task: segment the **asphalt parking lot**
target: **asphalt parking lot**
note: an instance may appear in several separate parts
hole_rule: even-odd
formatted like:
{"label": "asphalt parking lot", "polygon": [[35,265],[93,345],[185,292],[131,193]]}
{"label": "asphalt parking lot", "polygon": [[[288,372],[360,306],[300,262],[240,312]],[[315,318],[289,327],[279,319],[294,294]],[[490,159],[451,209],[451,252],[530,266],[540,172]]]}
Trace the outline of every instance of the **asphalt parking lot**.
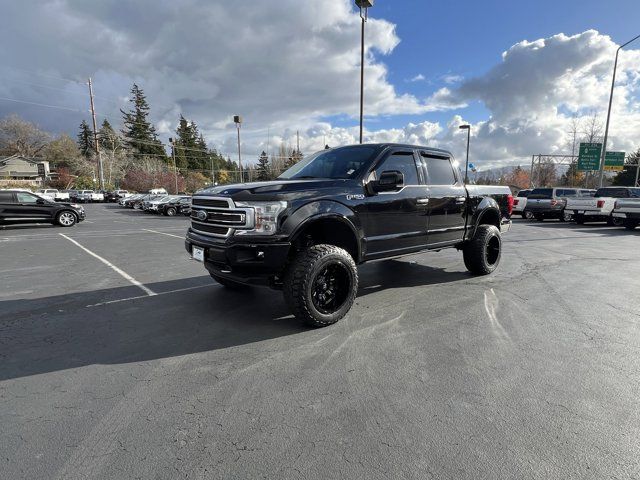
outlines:
{"label": "asphalt parking lot", "polygon": [[49,227],[0,227],[0,477],[9,479],[164,478],[356,478],[369,479],[414,478],[489,479],[500,478],[638,478],[640,474],[640,247],[640,233],[594,225],[516,222],[505,240],[502,265],[489,277],[468,276],[458,251],[443,251],[361,266],[361,289],[352,312],[338,324],[321,330],[302,327],[289,313],[279,293],[264,288],[232,293],[213,283],[201,266],[188,258],[182,243],[188,219],[152,216],[111,205],[87,205],[87,221],[68,229]]}

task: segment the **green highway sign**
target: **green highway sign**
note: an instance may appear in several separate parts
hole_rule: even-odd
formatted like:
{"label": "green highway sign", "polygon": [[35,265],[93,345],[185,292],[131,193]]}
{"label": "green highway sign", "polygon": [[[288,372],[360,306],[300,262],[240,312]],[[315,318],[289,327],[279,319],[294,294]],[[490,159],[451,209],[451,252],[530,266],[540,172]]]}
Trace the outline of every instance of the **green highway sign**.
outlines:
{"label": "green highway sign", "polygon": [[580,143],[578,163],[577,166],[578,171],[590,171],[599,170],[600,162],[600,158],[602,150],[602,143]]}
{"label": "green highway sign", "polygon": [[625,152],[617,152],[607,151],[605,154],[605,164],[604,169],[611,171],[620,171],[624,170]]}

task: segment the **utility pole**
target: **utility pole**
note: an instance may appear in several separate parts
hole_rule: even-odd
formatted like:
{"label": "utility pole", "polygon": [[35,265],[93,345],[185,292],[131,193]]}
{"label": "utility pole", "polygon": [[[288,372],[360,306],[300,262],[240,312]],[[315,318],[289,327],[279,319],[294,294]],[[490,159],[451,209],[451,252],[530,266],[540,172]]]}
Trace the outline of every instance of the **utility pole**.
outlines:
{"label": "utility pole", "polygon": [[175,153],[175,142],[173,138],[169,138],[169,142],[171,143],[172,147],[172,157],[174,165],[175,188],[175,193],[177,196],[178,192],[178,182],[177,169]]}
{"label": "utility pole", "polygon": [[96,116],[94,104],[94,100],[92,86],[92,81],[89,76],[88,83],[90,99],[90,104],[92,116],[94,139],[94,144],[98,162],[99,180],[99,184],[100,190],[104,190],[104,177],[102,160],[99,147],[97,128]]}
{"label": "utility pole", "polygon": [[296,131],[297,139],[297,154],[301,153],[300,152],[299,130]]}

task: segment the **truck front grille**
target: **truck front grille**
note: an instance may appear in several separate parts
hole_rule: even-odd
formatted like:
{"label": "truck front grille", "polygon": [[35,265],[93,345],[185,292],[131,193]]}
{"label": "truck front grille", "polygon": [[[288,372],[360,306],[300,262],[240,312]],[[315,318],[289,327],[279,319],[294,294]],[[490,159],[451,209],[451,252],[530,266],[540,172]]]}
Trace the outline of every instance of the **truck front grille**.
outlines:
{"label": "truck front grille", "polygon": [[252,209],[242,208],[236,208],[234,202],[229,198],[201,197],[193,197],[192,202],[191,216],[192,222],[192,230],[202,234],[218,237],[226,237],[232,234],[234,229],[252,228],[253,222]]}

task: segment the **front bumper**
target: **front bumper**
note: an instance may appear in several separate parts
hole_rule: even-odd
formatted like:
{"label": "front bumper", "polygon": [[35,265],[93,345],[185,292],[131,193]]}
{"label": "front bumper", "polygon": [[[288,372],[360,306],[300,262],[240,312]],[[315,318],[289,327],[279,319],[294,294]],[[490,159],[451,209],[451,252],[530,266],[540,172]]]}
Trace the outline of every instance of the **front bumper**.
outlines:
{"label": "front bumper", "polygon": [[185,249],[191,256],[193,245],[204,248],[204,266],[211,274],[237,282],[246,284],[276,286],[278,278],[282,273],[287,261],[291,246],[289,242],[277,239],[260,240],[256,239],[245,239],[241,242],[230,241],[234,239],[216,238],[210,237],[196,233],[189,229],[185,239]]}

